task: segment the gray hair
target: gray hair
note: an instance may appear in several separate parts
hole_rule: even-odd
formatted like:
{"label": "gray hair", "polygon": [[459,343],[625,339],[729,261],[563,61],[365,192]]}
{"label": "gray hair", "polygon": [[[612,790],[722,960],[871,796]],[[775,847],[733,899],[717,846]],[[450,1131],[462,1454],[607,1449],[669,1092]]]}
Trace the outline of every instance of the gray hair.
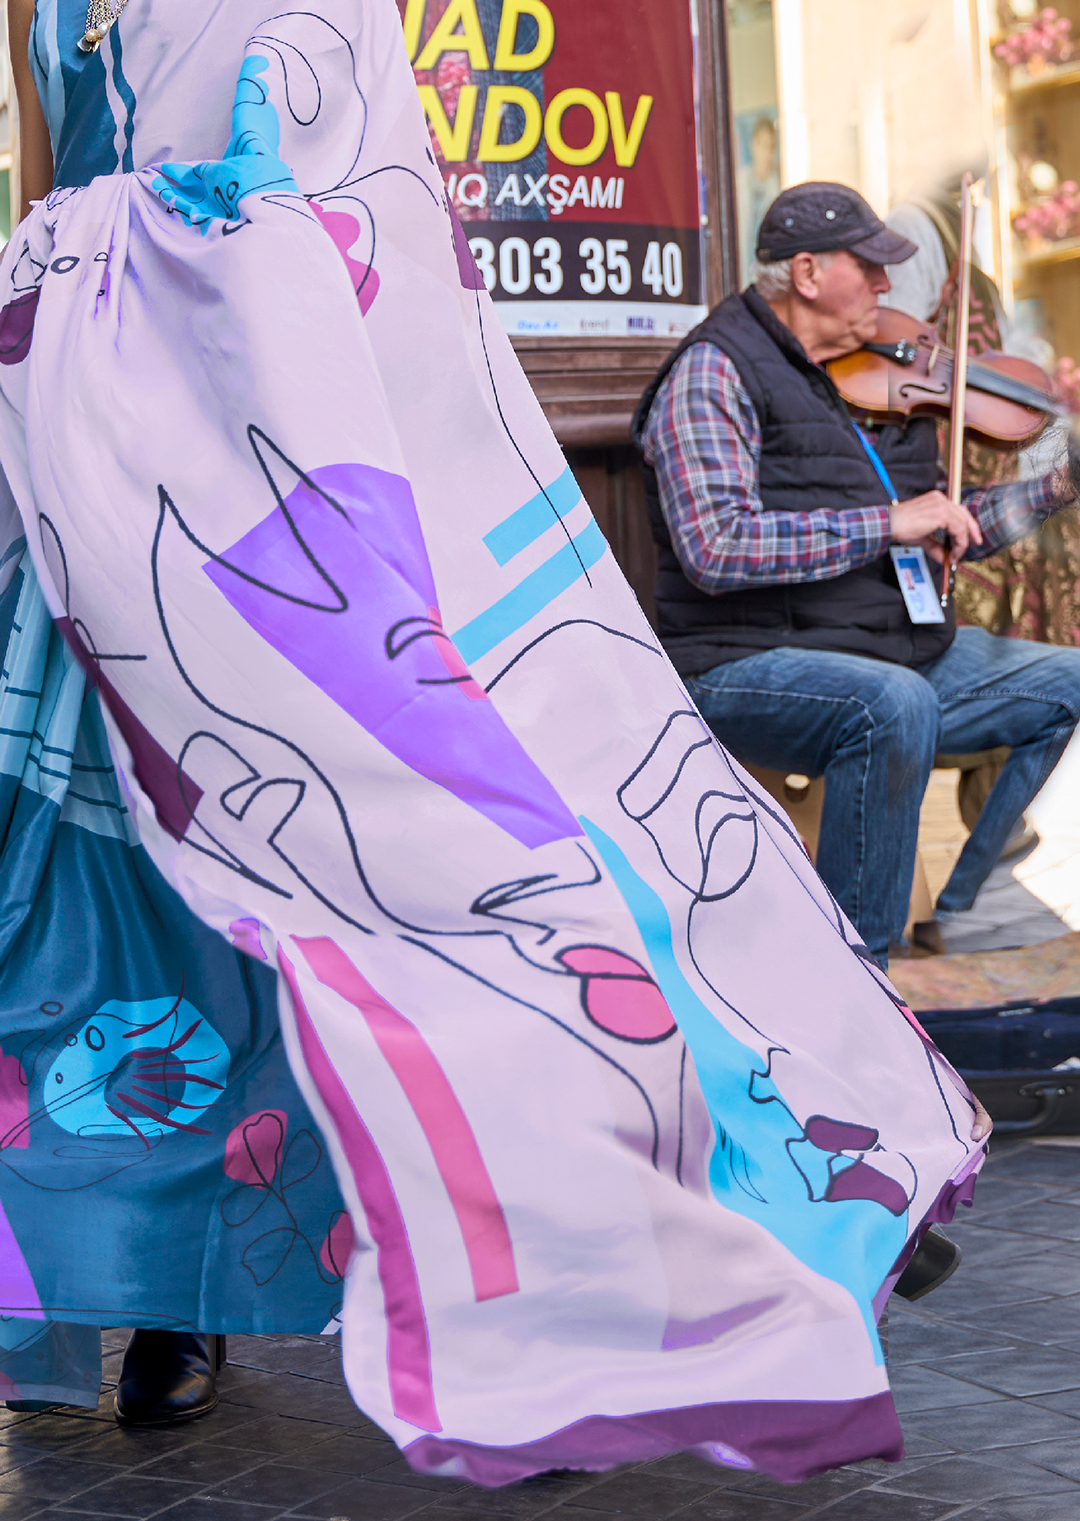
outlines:
{"label": "gray hair", "polygon": [[[791,294],[793,287],[792,266],[794,257],[766,262],[755,257],[750,272],[750,282],[765,301],[782,300]],[[827,267],[834,259],[836,251],[827,251],[813,255],[823,267]]]}

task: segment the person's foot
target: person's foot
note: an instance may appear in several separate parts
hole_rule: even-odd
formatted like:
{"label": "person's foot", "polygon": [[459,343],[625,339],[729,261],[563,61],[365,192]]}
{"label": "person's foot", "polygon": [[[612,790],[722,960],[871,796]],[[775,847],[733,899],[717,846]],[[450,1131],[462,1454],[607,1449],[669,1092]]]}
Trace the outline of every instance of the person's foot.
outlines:
{"label": "person's foot", "polygon": [[921,953],[931,955],[941,955],[945,953],[946,947],[940,921],[936,918],[914,923],[911,930],[911,943]]}
{"label": "person's foot", "polygon": [[920,1299],[945,1283],[960,1266],[962,1255],[960,1247],[938,1230],[931,1228],[923,1238],[894,1287],[893,1292],[911,1303]]}
{"label": "person's foot", "polygon": [[115,1418],[120,1425],[161,1426],[191,1420],[212,1410],[217,1405],[216,1374],[206,1335],[141,1328],[134,1332],[126,1350],[114,1402]]}
{"label": "person's foot", "polygon": [[[953,910],[936,907],[932,919],[913,924],[911,938],[917,953],[924,956],[948,954],[954,930],[970,931],[972,927],[971,909]],[[980,922],[976,916],[975,923],[977,928]]]}
{"label": "person's foot", "polygon": [[9,1400],[4,1403],[7,1410],[18,1413],[40,1413],[61,1408],[60,1403],[51,1401],[39,1400]]}

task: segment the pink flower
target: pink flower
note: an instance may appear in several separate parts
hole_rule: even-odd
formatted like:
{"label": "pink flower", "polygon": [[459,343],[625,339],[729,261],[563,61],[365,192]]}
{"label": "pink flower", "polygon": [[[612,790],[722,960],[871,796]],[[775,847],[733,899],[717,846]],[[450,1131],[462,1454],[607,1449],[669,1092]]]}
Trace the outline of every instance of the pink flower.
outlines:
{"label": "pink flower", "polygon": [[226,1141],[223,1169],[226,1175],[238,1182],[255,1186],[268,1187],[273,1183],[281,1160],[288,1118],[284,1112],[276,1110],[265,1110],[248,1116],[231,1131]]}
{"label": "pink flower", "polygon": [[1070,180],[1063,183],[1056,193],[1028,208],[1015,219],[1014,226],[1017,233],[1035,246],[1044,241],[1056,241],[1080,235],[1080,196],[1076,182]]}
{"label": "pink flower", "polygon": [[355,1234],[351,1219],[348,1213],[342,1209],[332,1218],[327,1236],[320,1251],[320,1261],[328,1272],[339,1278],[344,1277],[355,1243]]}
{"label": "pink flower", "polygon": [[995,46],[994,54],[1010,67],[1029,66],[1034,62],[1041,65],[1068,62],[1074,56],[1074,45],[1071,35],[1071,21],[1059,15],[1054,7],[1046,7],[1033,21],[1021,23]]}

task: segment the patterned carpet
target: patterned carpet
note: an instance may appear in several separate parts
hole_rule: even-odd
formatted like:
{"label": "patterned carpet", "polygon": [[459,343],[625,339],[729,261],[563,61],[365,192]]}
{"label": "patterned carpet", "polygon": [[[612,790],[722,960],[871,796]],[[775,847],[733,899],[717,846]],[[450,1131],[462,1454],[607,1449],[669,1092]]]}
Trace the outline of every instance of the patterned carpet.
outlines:
{"label": "patterned carpet", "polygon": [[1043,943],[1020,949],[976,952],[891,962],[889,970],[890,979],[914,1011],[947,1007],[973,1007],[1019,999],[1039,1000],[1065,996],[1080,996],[1080,932],[1074,932]]}

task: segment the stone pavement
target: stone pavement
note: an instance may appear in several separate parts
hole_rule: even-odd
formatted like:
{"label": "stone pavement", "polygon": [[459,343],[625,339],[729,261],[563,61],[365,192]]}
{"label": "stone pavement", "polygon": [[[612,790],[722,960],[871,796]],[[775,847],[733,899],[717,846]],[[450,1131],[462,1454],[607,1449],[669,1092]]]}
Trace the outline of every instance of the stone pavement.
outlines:
{"label": "stone pavement", "polygon": [[[180,1521],[271,1521],[284,1516],[322,1521],[525,1521],[555,1515],[562,1521],[598,1521],[620,1514],[648,1521],[948,1521],[1080,1521],[1080,1148],[1016,1142],[995,1147],[980,1184],[977,1206],[954,1233],[964,1244],[965,1266],[944,1288],[912,1308],[892,1300],[889,1361],[910,1455],[902,1464],[866,1463],[790,1487],[677,1456],[601,1475],[560,1472],[494,1492],[412,1473],[382,1432],[359,1414],[342,1384],[337,1344],[315,1337],[231,1337],[220,1406],[209,1417],[169,1433],[119,1430],[110,1418],[111,1389],[105,1389],[99,1411],[20,1416],[0,1410],[0,1518],[4,1521],[100,1521],[107,1517]],[[109,1332],[106,1367],[115,1373],[125,1337]]]}

